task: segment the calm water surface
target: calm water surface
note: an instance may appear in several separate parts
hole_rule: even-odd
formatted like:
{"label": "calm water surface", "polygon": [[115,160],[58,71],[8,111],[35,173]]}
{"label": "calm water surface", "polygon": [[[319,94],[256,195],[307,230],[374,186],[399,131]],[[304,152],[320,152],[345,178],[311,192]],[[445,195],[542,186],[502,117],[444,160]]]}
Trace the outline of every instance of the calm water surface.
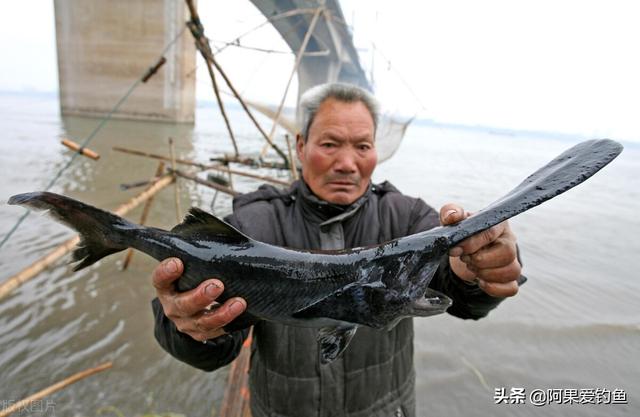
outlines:
{"label": "calm water surface", "polygon": [[[513,416],[616,416],[640,414],[640,282],[635,261],[640,251],[640,186],[640,145],[629,143],[620,157],[592,179],[558,198],[510,221],[520,244],[528,282],[518,296],[505,302],[487,318],[473,323],[445,316],[416,320],[416,361],[419,416]],[[115,407],[128,417],[151,412],[174,412],[192,416],[212,416],[219,405],[225,383],[226,369],[211,373],[200,372],[171,358],[155,343],[152,329],[150,272],[156,262],[138,253],[126,273],[120,270],[123,256],[118,253],[81,272],[72,273],[66,257],[0,301],[0,403],[21,399],[74,373],[106,361],[114,361],[114,368],[75,384],[48,398],[55,403],[56,415],[75,416],[110,415],[109,407]],[[519,183],[523,178],[580,139],[554,139],[443,128],[414,124],[396,155],[377,169],[375,181],[389,179],[406,194],[419,196],[436,208],[447,202],[458,202],[471,211],[480,209]],[[195,126],[121,121],[112,121],[96,137],[90,146],[102,154],[99,162],[78,159],[52,190],[112,210],[141,190],[119,191],[118,184],[151,178],[157,162],[112,151],[112,145],[168,154],[167,137],[174,137],[179,156],[206,162],[211,155],[232,151],[215,108],[200,107]],[[58,143],[62,136],[81,141],[95,126],[98,120],[59,117],[56,96],[0,94],[3,137],[0,146],[0,234],[6,233],[24,210],[3,204],[10,195],[43,188],[72,154]],[[0,251],[1,281],[13,275],[71,236],[73,232],[34,212]],[[629,405],[530,405],[495,405],[494,390],[501,387],[526,389],[624,389]],[[148,224],[166,229],[176,223],[172,186],[157,195]],[[215,192],[181,180],[180,193],[183,208],[193,205],[210,209]],[[232,112],[244,152],[255,152],[263,145],[242,114]],[[230,198],[218,194],[213,210],[223,216],[230,211]],[[257,184],[234,178],[234,186],[243,192],[255,188]],[[139,207],[126,217],[138,222],[141,211]]]}

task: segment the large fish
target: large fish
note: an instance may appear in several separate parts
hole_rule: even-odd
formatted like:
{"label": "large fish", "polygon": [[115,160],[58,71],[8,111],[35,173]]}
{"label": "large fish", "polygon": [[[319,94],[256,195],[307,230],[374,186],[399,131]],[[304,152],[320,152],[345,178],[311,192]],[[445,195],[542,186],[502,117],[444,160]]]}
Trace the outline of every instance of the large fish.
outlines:
{"label": "large fish", "polygon": [[508,194],[474,215],[452,226],[440,227],[375,246],[335,251],[314,251],[296,250],[270,245],[254,240],[218,218],[193,207],[183,222],[169,231],[137,225],[110,213],[60,195],[46,192],[36,192],[16,195],[10,198],[9,203],[49,211],[56,219],[78,231],[82,241],[73,254],[77,270],[87,267],[104,257],[130,247],[137,249],[159,260],[171,257],[179,257],[185,265],[184,275],[177,281],[177,290],[182,291],[197,287],[205,279],[216,277],[224,282],[225,289],[218,302],[238,295],[247,301],[247,311],[228,327],[228,331],[248,326],[260,320],[270,320],[298,326],[320,327],[318,338],[322,364],[337,358],[346,347],[360,324],[380,329],[393,327],[401,318],[412,316],[429,316],[442,313],[451,305],[451,300],[443,294],[427,288],[441,261],[450,248],[469,237],[552,198],[584,181],[611,161],[623,150],[617,142],[605,139],[582,142],[566,151],[530,176]]}

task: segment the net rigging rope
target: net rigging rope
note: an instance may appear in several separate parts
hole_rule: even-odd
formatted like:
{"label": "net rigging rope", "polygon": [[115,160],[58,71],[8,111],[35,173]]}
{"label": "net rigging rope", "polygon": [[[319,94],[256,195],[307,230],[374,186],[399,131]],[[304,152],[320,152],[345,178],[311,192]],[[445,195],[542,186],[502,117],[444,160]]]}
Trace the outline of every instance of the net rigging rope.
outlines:
{"label": "net rigging rope", "polygon": [[[150,70],[145,70],[145,73],[134,82],[123,96],[118,101],[114,106],[100,121],[94,129],[80,145],[80,149],[87,147],[92,140],[97,134],[106,124],[111,119],[113,115],[122,105],[142,82],[147,78]],[[44,191],[49,191],[54,184],[62,175],[64,171],[68,169],[80,153],[75,151],[67,162],[56,174],[51,180]],[[29,216],[31,210],[27,209],[10,230],[3,238],[0,242],[0,249],[4,245],[18,228],[23,221]],[[162,59],[166,52],[184,35],[186,29],[186,25],[164,48],[156,62]]]}

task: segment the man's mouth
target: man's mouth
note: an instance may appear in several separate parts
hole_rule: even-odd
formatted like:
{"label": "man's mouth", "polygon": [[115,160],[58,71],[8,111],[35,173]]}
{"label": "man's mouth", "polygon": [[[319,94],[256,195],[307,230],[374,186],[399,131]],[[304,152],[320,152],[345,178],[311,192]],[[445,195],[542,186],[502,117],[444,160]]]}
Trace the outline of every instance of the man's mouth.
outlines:
{"label": "man's mouth", "polygon": [[356,183],[352,181],[331,181],[326,184],[330,187],[337,190],[343,189],[344,190],[350,190],[357,187],[357,183]]}
{"label": "man's mouth", "polygon": [[358,178],[348,177],[340,177],[334,178],[336,177],[332,178],[328,178],[327,180],[327,184],[330,185],[342,187],[351,187],[356,186],[360,183]]}

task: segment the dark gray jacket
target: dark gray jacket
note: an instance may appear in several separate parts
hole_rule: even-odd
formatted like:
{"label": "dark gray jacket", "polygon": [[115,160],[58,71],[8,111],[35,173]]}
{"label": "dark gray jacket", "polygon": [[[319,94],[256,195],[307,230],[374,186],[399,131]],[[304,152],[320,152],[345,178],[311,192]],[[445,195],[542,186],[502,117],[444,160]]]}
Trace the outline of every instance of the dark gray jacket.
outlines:
{"label": "dark gray jacket", "polygon": [[[415,416],[413,348],[413,321],[405,318],[391,331],[381,331],[361,326],[342,357],[329,365],[320,366],[316,339],[317,329],[292,327],[270,322],[261,322],[254,327],[250,376],[251,404],[253,416],[321,417],[338,416],[361,417]],[[348,207],[337,206],[317,199],[303,182],[297,182],[288,190],[282,191],[270,186],[262,186],[258,191],[237,197],[234,201],[234,213],[226,220],[253,238],[271,244],[303,249],[338,249],[377,244],[439,226],[439,214],[421,200],[405,196],[387,182],[371,186],[364,196]],[[173,323],[165,317],[158,301],[153,300],[156,322],[155,335],[161,346],[178,359],[201,369],[211,371],[231,362],[237,355],[248,332],[239,331],[202,344],[177,331]],[[429,286],[450,296],[454,302],[448,312],[458,317],[478,319],[484,316],[502,300],[488,295],[475,286],[470,286],[455,276],[445,259]]]}

